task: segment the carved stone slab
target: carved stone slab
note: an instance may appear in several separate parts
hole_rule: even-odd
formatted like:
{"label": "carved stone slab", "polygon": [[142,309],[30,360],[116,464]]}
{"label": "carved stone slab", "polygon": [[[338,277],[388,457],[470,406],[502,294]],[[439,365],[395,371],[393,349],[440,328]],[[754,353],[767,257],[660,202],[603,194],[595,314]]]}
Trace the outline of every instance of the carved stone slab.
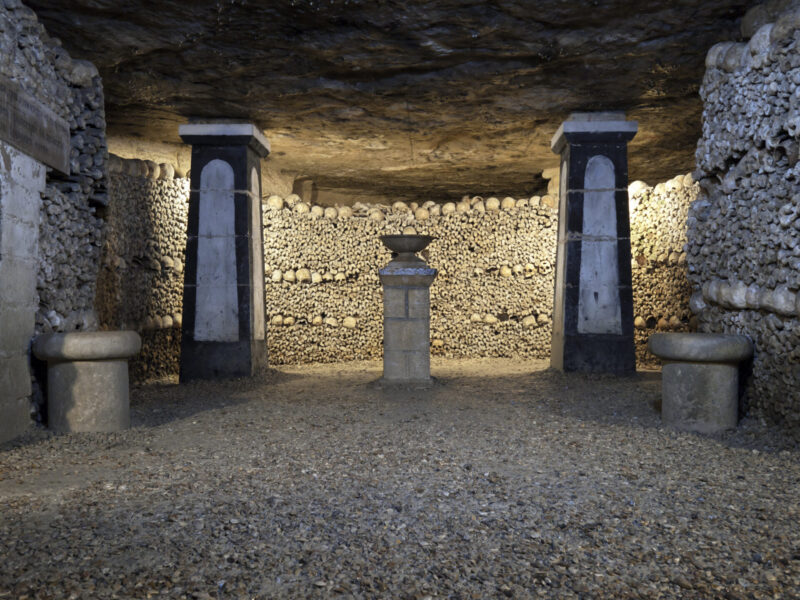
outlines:
{"label": "carved stone slab", "polygon": [[70,133],[68,123],[21,89],[17,83],[0,76],[0,139],[42,163],[66,174],[70,172]]}

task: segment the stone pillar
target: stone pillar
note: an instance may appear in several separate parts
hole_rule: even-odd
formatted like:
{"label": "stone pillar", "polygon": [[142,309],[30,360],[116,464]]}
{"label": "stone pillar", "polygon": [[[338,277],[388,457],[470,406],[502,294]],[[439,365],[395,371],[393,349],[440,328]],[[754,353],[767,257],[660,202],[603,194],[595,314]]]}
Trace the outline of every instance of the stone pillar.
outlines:
{"label": "stone pillar", "polygon": [[431,385],[432,381],[430,374],[430,287],[438,271],[429,267],[425,262],[411,254],[402,253],[379,272],[384,298],[383,383],[392,384]]}
{"label": "stone pillar", "polygon": [[637,122],[625,121],[625,113],[574,113],[556,132],[551,145],[552,150],[561,156],[558,245],[557,252],[551,366],[565,371],[606,372],[620,374],[635,372],[635,360],[628,196],[627,144],[637,133]]}
{"label": "stone pillar", "polygon": [[46,171],[43,164],[0,140],[0,443],[13,438],[22,433],[31,423],[31,383],[28,352],[34,331],[37,306],[36,284],[38,269],[38,249],[41,194],[45,187]]}
{"label": "stone pillar", "polygon": [[181,138],[192,146],[190,196],[184,288],[180,381],[224,377],[251,376],[267,366],[267,356],[264,292],[263,234],[260,191],[261,159],[269,154],[269,142],[253,124],[209,124],[183,124],[179,130]]}

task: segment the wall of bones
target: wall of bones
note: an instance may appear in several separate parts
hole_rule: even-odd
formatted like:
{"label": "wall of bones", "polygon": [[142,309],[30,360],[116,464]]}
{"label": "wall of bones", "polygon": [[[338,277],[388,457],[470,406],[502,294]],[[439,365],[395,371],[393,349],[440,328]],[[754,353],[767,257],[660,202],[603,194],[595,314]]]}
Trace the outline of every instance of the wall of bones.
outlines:
{"label": "wall of bones", "polygon": [[272,362],[299,362],[381,357],[382,295],[377,270],[391,259],[379,240],[380,235],[413,231],[435,237],[426,252],[429,264],[440,271],[431,289],[431,341],[433,354],[451,357],[478,356],[506,356],[543,357],[548,356],[556,238],[556,214],[552,197],[524,199],[473,198],[441,205],[429,201],[419,206],[398,202],[391,206],[355,204],[352,209],[308,206],[293,195],[284,200],[272,195],[265,205],[265,268],[268,277],[266,299],[270,326],[270,355]]}
{"label": "wall of bones", "polygon": [[681,332],[697,330],[697,319],[690,313],[689,304],[691,286],[687,277],[686,228],[687,214],[691,203],[697,198],[699,187],[690,174],[677,176],[652,188],[641,182],[634,182],[629,187],[631,230],[632,281],[634,296],[634,319],[637,359],[639,366],[658,366],[660,361],[647,351],[646,344],[648,337],[656,331],[670,331]]}
{"label": "wall of bones", "polygon": [[107,157],[102,84],[96,68],[90,62],[72,59],[57,39],[50,37],[32,10],[15,0],[9,0],[0,14],[0,77],[13,81],[69,123],[70,132],[70,174],[49,171],[40,214],[39,261],[37,290],[39,297],[39,307],[36,317],[36,332],[96,329],[97,322],[93,312],[97,266],[102,234],[102,221],[96,214],[108,201],[105,162]]}
{"label": "wall of bones", "polygon": [[134,329],[142,335],[143,349],[139,356],[131,360],[131,375],[136,380],[160,378],[178,373],[182,316],[182,294],[185,253],[189,181],[171,165],[139,160],[125,160],[110,154],[109,167],[109,191],[112,199],[105,216],[106,229],[97,284],[97,315],[104,329]]}
{"label": "wall of bones", "polygon": [[703,194],[691,207],[688,220],[688,267],[694,293],[691,303],[704,331],[748,334],[757,348],[747,395],[751,408],[763,417],[795,427],[800,423],[800,259],[800,166],[797,159],[800,123],[800,9],[781,12],[786,2],[769,2],[751,9],[743,20],[742,31],[746,43],[721,43],[709,50],[701,94],[704,101],[703,135],[697,146],[696,158]]}
{"label": "wall of bones", "polygon": [[[267,284],[267,308],[270,319],[270,358],[275,362],[329,361],[344,358],[380,358],[382,298],[376,269],[391,258],[377,239],[383,234],[411,230],[436,237],[428,249],[428,262],[440,272],[431,289],[431,353],[451,357],[549,357],[557,216],[552,195],[527,199],[466,197],[460,203],[383,206],[356,204],[352,210],[308,206],[291,196],[286,201],[275,196],[269,198],[264,212]],[[692,326],[688,304],[690,288],[686,277],[685,224],[688,207],[697,194],[697,186],[688,174],[651,188],[640,182],[631,186],[633,271],[637,335],[637,353],[641,366],[655,365],[655,359],[646,352],[646,339],[655,329],[685,331]]]}
{"label": "wall of bones", "polygon": [[[549,357],[557,217],[556,198],[550,195],[519,199],[467,197],[458,202],[384,205],[355,203],[352,207],[324,207],[305,204],[297,195],[273,196],[264,199],[263,210],[269,353],[272,364],[378,358],[382,355],[382,295],[377,270],[391,259],[379,239],[380,235],[413,231],[436,237],[424,254],[439,274],[432,288],[431,353],[451,357]],[[133,363],[134,376],[143,379],[176,374],[178,364],[188,181],[168,165],[111,157],[109,167],[112,202],[106,215],[107,230],[98,285],[98,314],[104,327],[137,329],[144,338],[144,353]],[[641,365],[654,364],[643,346],[653,330],[686,330],[690,325],[684,246],[686,211],[698,188],[689,175],[652,187],[639,182],[631,185],[632,235],[638,352]]]}

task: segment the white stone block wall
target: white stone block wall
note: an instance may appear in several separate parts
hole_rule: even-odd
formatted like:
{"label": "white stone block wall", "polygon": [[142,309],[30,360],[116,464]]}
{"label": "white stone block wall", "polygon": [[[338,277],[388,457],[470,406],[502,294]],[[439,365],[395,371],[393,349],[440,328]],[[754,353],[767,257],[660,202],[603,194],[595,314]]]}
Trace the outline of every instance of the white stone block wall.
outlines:
{"label": "white stone block wall", "polygon": [[197,247],[197,264],[195,321],[193,331],[194,339],[198,341],[235,342],[239,340],[239,311],[238,298],[234,200],[234,172],[232,166],[224,160],[214,159],[202,168],[199,196]]}
{"label": "white stone block wall", "polygon": [[588,159],[584,184],[584,197],[580,269],[580,296],[578,304],[578,333],[622,335],[622,321],[619,286],[618,235],[615,199],[615,175],[613,162],[605,156],[598,155]]}
{"label": "white stone block wall", "polygon": [[27,428],[31,422],[31,380],[29,372],[29,347],[34,331],[35,315],[38,302],[36,296],[36,276],[38,260],[38,240],[41,194],[45,186],[45,166],[0,140],[0,442],[13,438]]}
{"label": "white stone block wall", "polygon": [[725,42],[709,50],[701,95],[704,101],[703,134],[696,151],[697,175],[703,192],[691,208],[688,220],[688,267],[694,295],[691,301],[703,331],[744,334],[751,338],[756,349],[747,391],[748,407],[766,420],[785,423],[791,428],[800,427],[800,235],[800,163],[797,158],[800,133],[800,14],[796,8],[786,10],[786,3],[771,2],[754,8],[743,18],[743,43]]}

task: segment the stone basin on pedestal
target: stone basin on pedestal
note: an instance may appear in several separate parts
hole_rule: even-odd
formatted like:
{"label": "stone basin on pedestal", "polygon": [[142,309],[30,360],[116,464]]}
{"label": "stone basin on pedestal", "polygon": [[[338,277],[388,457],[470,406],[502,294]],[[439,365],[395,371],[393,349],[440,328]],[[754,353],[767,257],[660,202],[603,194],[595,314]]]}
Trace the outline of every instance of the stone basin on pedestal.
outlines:
{"label": "stone basin on pedestal", "polygon": [[416,257],[416,253],[420,252],[426,248],[434,238],[432,236],[422,235],[398,234],[396,235],[385,235],[380,238],[383,244],[390,250],[398,254],[407,255],[413,260],[420,262],[425,262]]}
{"label": "stone basin on pedestal", "polygon": [[662,374],[662,423],[677,429],[707,434],[713,434],[735,428],[738,422],[739,376],[739,364],[753,357],[753,343],[745,336],[739,335],[700,333],[664,333],[651,335],[648,341],[648,350],[663,361]]}
{"label": "stone basin on pedestal", "polygon": [[433,383],[430,373],[430,287],[437,274],[437,270],[429,267],[416,253],[425,249],[434,238],[424,235],[389,235],[381,237],[381,241],[388,249],[397,254],[385,267],[379,270],[379,275],[384,291],[383,377],[378,382],[382,384],[407,385],[417,387],[427,387]]}

